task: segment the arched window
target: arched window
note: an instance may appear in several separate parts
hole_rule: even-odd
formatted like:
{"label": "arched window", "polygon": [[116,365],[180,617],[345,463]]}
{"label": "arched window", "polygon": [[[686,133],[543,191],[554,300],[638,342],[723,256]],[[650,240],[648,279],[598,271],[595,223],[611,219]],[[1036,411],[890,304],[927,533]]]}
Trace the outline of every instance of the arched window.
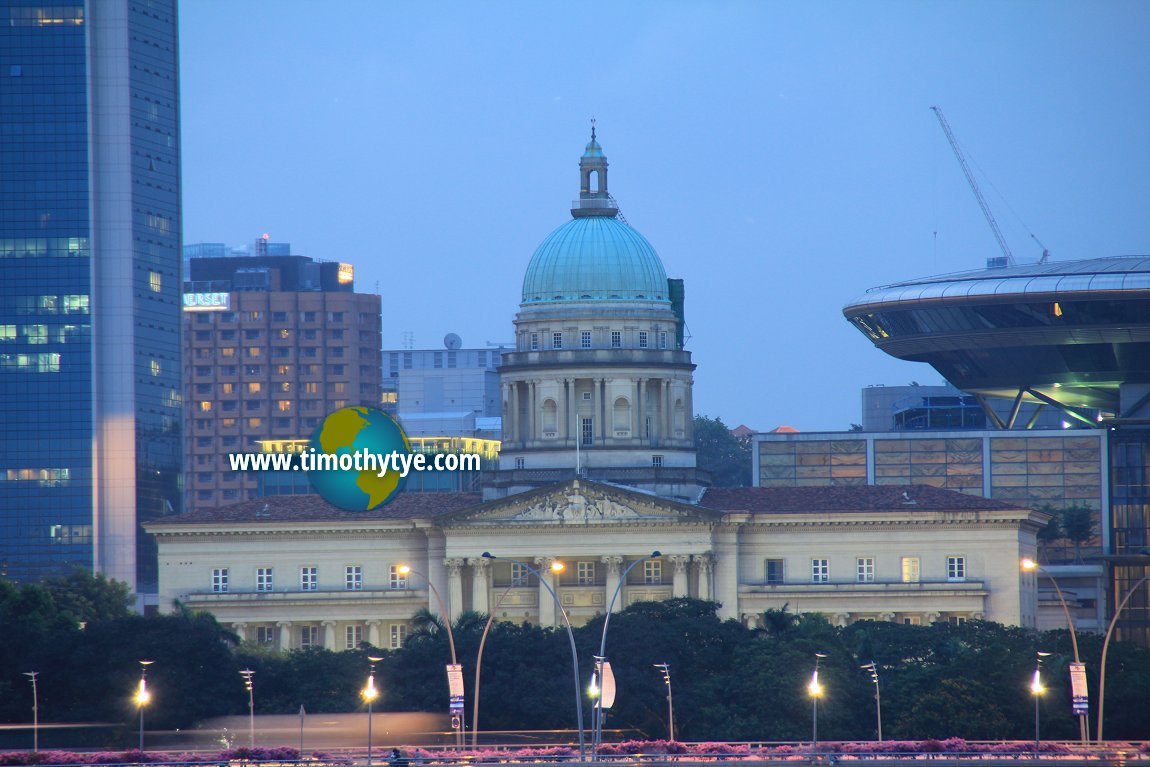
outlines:
{"label": "arched window", "polygon": [[545,437],[554,437],[557,433],[557,407],[556,402],[552,399],[548,398],[544,400],[542,408],[542,427]]}
{"label": "arched window", "polygon": [[615,436],[629,436],[631,427],[631,409],[630,404],[627,398],[621,396],[615,400],[613,408],[613,421]]}

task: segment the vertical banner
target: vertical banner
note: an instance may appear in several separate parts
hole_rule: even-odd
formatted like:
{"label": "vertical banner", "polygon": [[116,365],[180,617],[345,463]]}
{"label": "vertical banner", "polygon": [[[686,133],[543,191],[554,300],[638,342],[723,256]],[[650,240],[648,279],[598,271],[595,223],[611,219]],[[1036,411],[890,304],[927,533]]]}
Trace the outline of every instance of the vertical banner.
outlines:
{"label": "vertical banner", "polygon": [[1081,663],[1069,663],[1072,698],[1072,710],[1074,715],[1083,716],[1089,714],[1087,679],[1085,671],[1085,664]]}
{"label": "vertical banner", "polygon": [[601,694],[601,707],[608,710],[613,704],[616,693],[616,686],[610,662],[603,660],[602,665]]}

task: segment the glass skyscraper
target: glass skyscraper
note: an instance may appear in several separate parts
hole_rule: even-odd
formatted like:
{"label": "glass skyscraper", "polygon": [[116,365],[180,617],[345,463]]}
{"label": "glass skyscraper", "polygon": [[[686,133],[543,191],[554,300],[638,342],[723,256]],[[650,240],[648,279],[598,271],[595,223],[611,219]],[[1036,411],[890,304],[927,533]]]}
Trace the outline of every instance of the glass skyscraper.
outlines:
{"label": "glass skyscraper", "polygon": [[0,0],[0,426],[0,575],[19,581],[37,580],[79,566],[125,581],[141,594],[156,591],[156,556],[138,523],[181,510],[180,199],[177,0],[91,0],[87,2]]}

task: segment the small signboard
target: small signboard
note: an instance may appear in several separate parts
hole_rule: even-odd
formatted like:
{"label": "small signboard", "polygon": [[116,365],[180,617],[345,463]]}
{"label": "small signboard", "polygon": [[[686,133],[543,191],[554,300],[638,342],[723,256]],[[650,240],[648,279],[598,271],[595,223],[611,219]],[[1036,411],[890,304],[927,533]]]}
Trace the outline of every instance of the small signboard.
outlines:
{"label": "small signboard", "polygon": [[462,706],[462,701],[464,694],[464,685],[461,664],[448,664],[446,668],[449,687],[449,694],[453,700],[458,697]]}
{"label": "small signboard", "polygon": [[1069,663],[1072,698],[1072,711],[1075,716],[1086,716],[1089,712],[1087,679],[1085,671],[1085,664],[1081,663]]}

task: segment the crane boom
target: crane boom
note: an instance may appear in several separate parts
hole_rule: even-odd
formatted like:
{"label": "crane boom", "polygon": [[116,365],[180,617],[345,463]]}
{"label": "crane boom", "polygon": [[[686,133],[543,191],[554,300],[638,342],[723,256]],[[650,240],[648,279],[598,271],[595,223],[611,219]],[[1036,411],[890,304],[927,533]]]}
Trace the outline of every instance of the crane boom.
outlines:
{"label": "crane boom", "polygon": [[[940,108],[936,106],[931,106],[946,137],[963,171],[967,181],[1005,257],[1005,266],[1013,266],[1015,262],[1014,258],[994,217],[979,187],[960,147],[947,121]],[[993,264],[988,258],[988,266]]]}

